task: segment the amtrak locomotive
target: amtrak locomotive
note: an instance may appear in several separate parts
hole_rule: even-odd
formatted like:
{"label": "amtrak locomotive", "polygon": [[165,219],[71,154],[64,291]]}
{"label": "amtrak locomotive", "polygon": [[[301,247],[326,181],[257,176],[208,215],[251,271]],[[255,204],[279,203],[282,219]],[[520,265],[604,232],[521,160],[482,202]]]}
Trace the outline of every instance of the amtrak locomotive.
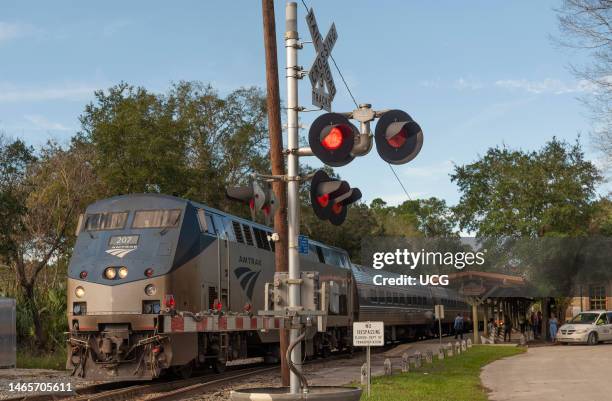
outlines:
{"label": "amtrak locomotive", "polygon": [[[229,361],[259,356],[272,360],[279,358],[278,330],[261,330],[257,326],[209,327],[202,323],[207,316],[229,318],[254,316],[264,308],[264,284],[274,280],[274,244],[270,239],[272,229],[189,200],[158,194],[133,194],[104,199],[91,205],[79,219],[76,242],[68,273],[68,303],[69,343],[67,366],[74,374],[94,380],[132,380],[156,378],[167,370],[187,377],[196,366],[210,366],[218,372]],[[352,264],[347,251],[310,240],[308,254],[301,256],[301,270],[318,271],[320,279],[329,283],[331,293],[326,333],[311,333],[304,343],[306,355],[321,355],[351,347],[351,329],[353,321],[368,320],[385,321],[388,341],[425,337],[433,334],[433,305],[439,302],[448,306],[443,330],[448,332],[455,312],[469,314],[469,308],[455,291],[430,287],[386,287],[374,285],[371,277],[382,272]],[[197,328],[191,331],[174,331],[174,320],[177,316],[190,317]]]}

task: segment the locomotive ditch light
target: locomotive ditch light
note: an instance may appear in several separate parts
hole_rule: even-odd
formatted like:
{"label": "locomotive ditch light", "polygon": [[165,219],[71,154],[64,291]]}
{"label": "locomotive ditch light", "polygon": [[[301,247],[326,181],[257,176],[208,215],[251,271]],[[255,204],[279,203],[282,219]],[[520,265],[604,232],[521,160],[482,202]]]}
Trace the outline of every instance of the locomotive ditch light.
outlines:
{"label": "locomotive ditch light", "polygon": [[83,287],[79,286],[78,285],[75,289],[75,294],[77,298],[81,298],[85,295],[85,291]]}
{"label": "locomotive ditch light", "polygon": [[144,291],[147,296],[154,296],[156,293],[157,289],[154,284],[150,284],[146,286]]}
{"label": "locomotive ditch light", "polygon": [[399,110],[391,110],[384,113],[377,122],[375,132],[375,139],[377,151],[382,159],[391,164],[403,164],[408,162],[415,158],[421,150],[423,142],[423,133],[421,128],[406,112]]}
{"label": "locomotive ditch light", "polygon": [[343,115],[336,113],[327,113],[318,117],[312,124],[310,128],[308,137],[309,141],[309,145],[314,155],[319,158],[322,162],[330,166],[339,167],[347,164],[355,158],[350,154],[355,144],[355,139],[359,134],[358,129]]}

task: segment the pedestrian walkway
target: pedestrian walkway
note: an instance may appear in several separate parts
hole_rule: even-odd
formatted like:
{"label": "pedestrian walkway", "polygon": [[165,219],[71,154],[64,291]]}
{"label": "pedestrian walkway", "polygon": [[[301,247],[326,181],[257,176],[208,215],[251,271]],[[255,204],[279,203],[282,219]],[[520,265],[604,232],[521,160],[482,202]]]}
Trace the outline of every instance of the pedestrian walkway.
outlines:
{"label": "pedestrian walkway", "polygon": [[612,366],[612,344],[592,346],[575,345],[569,346],[530,347],[526,353],[513,357],[496,361],[486,366],[481,373],[482,385],[491,391],[489,398],[492,401],[551,401],[555,400],[582,401],[605,400],[610,398],[610,391],[608,383],[610,379],[610,366]]}

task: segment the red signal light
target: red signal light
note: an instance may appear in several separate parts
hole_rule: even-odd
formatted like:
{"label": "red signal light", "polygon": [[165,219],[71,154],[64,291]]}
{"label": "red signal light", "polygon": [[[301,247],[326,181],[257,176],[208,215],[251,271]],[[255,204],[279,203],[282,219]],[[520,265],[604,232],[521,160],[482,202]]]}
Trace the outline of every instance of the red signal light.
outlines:
{"label": "red signal light", "polygon": [[323,137],[321,142],[324,148],[328,150],[337,150],[343,144],[345,132],[344,134],[343,126],[335,126]]}
{"label": "red signal light", "polygon": [[82,279],[86,279],[88,275],[88,272],[86,271],[81,271],[80,274],[80,278]]}
{"label": "red signal light", "polygon": [[387,138],[387,142],[388,142],[390,146],[397,149],[402,147],[406,143],[408,136],[408,134],[405,127],[402,127],[402,129],[394,135],[390,137]]}
{"label": "red signal light", "polygon": [[217,302],[215,305],[215,309],[219,312],[221,312],[221,311],[223,307],[222,303],[221,302]]}
{"label": "red signal light", "polygon": [[340,214],[342,212],[343,206],[343,205],[339,203],[334,203],[332,207],[332,212],[335,214]]}
{"label": "red signal light", "polygon": [[145,271],[145,276],[150,278],[151,277],[153,276],[153,272],[154,272],[152,268],[147,268]]}
{"label": "red signal light", "polygon": [[327,207],[327,206],[329,203],[329,195],[330,194],[326,193],[322,195],[317,197],[317,203],[322,207]]}

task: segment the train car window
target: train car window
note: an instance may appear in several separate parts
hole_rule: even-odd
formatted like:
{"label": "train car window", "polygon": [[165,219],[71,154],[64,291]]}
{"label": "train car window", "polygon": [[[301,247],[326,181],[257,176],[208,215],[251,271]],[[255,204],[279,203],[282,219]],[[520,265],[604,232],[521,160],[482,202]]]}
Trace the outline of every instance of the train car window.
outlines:
{"label": "train car window", "polygon": [[107,212],[105,213],[88,214],[85,225],[85,229],[89,231],[123,229],[125,226],[127,220],[128,212]]}
{"label": "train car window", "polygon": [[320,263],[325,263],[325,260],[323,252],[321,247],[317,245],[315,245],[317,256]]}
{"label": "train car window", "polygon": [[247,245],[253,246],[254,245],[253,238],[251,231],[250,226],[246,224],[242,224],[243,229],[244,233],[244,237],[246,241]]}
{"label": "train car window", "polygon": [[232,221],[232,225],[234,234],[237,242],[242,243],[244,243],[245,242],[243,236],[242,230],[240,225],[241,224],[235,221]]}
{"label": "train car window", "polygon": [[399,302],[399,297],[398,293],[394,293],[393,296],[393,302],[396,304],[400,303]]}
{"label": "train car window", "polygon": [[178,226],[181,214],[181,210],[141,210],[135,212],[134,220],[132,224],[132,228],[170,228]]}
{"label": "train car window", "polygon": [[406,302],[405,294],[401,293],[400,296],[400,302],[403,306]]}
{"label": "train car window", "polygon": [[391,304],[393,303],[392,294],[391,292],[386,292],[386,302],[387,304]]}
{"label": "train car window", "polygon": [[345,255],[339,251],[327,248],[321,248],[323,252],[325,263],[339,267],[348,268],[348,261]]}
{"label": "train car window", "polygon": [[370,297],[369,301],[373,303],[377,303],[378,300],[377,299],[376,290],[372,289],[369,290],[370,296]]}
{"label": "train car window", "polygon": [[377,302],[382,304],[383,303],[385,302],[384,293],[382,290],[378,290],[377,293],[378,295]]}

